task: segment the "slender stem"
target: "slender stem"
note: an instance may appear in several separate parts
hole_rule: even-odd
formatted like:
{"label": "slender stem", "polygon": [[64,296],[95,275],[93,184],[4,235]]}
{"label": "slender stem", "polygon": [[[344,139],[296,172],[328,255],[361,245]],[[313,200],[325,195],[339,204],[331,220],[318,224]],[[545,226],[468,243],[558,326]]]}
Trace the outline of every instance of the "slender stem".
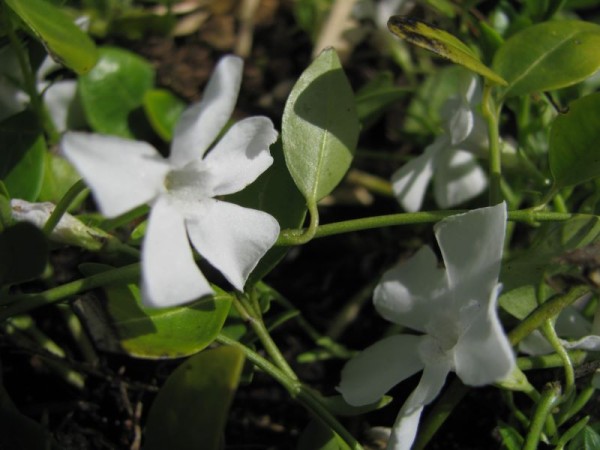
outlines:
{"label": "slender stem", "polygon": [[591,416],[586,416],[578,421],[565,432],[560,438],[557,442],[554,450],[563,450],[566,444],[570,441],[583,430],[589,421]]}
{"label": "slender stem", "polygon": [[301,382],[296,379],[292,379],[286,375],[283,371],[257,353],[240,343],[220,333],[216,340],[222,344],[234,346],[244,352],[246,358],[271,376],[283,386],[290,394],[293,398],[297,400],[306,408],[320,420],[338,434],[352,450],[362,450],[363,448],[338,420],[334,417],[321,400],[318,394],[305,386]]}
{"label": "slender stem", "polygon": [[[306,243],[316,237],[316,233],[320,227],[319,226],[319,214],[316,202],[311,201],[307,204],[310,220],[308,228],[304,229],[290,230],[283,230],[281,233],[276,245],[301,245]],[[286,244],[280,244],[279,241],[283,239]]]}
{"label": "slender stem", "polygon": [[[527,357],[521,357],[517,358],[517,366],[523,371],[538,369],[546,369],[560,367],[563,365],[563,360],[561,356],[556,353],[551,353],[553,354]],[[570,359],[575,366],[583,363],[587,355],[587,352],[580,350],[572,350],[567,352]]]}
{"label": "slender stem", "polygon": [[576,397],[568,409],[558,415],[557,422],[558,420],[559,426],[563,424],[580,411],[596,393],[596,388],[592,386],[588,386],[581,391]]}
{"label": "slender stem", "polygon": [[483,89],[482,110],[483,116],[487,123],[488,128],[489,150],[489,165],[490,187],[489,197],[490,205],[495,205],[502,202],[501,179],[501,153],[499,143],[498,116],[498,110],[495,108],[491,94],[492,86],[486,82]]}
{"label": "slender stem", "polygon": [[539,441],[544,427],[546,424],[546,420],[550,415],[552,410],[559,400],[561,392],[560,385],[557,383],[548,383],[545,387],[538,403],[529,429],[523,446],[521,450],[537,450]]}
{"label": "slender stem", "polygon": [[548,318],[542,325],[541,330],[544,336],[552,346],[555,351],[560,357],[563,364],[565,375],[565,390],[564,397],[567,398],[571,395],[575,387],[575,380],[573,364],[566,349],[563,346],[550,320]]}
{"label": "slender stem", "polygon": [[62,217],[80,193],[86,189],[86,183],[81,179],[71,186],[71,187],[61,199],[55,207],[43,228],[44,233],[48,236],[50,235]]}

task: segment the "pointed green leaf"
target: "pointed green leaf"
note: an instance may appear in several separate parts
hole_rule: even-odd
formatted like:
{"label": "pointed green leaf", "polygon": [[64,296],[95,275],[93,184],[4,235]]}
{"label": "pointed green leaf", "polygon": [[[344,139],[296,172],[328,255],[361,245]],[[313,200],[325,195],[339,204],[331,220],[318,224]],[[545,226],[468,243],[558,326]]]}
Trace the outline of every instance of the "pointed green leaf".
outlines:
{"label": "pointed green leaf", "polygon": [[166,142],[170,142],[172,138],[174,128],[186,106],[184,102],[169,91],[162,89],[153,89],[146,92],[143,99],[143,106],[149,121],[154,131]]}
{"label": "pointed green leaf", "polygon": [[149,412],[146,428],[144,450],[186,450],[191,449],[218,450],[222,448],[221,443],[230,405],[237,387],[244,363],[244,356],[240,349],[232,347],[219,347],[219,348],[202,352],[190,358],[176,369],[167,380],[154,401]]}
{"label": "pointed green leaf", "polygon": [[574,439],[570,441],[566,448],[568,450],[597,450],[600,446],[600,434],[590,426],[586,426]]}
{"label": "pointed green leaf", "polygon": [[502,85],[507,85],[506,81],[499,75],[486,66],[468,46],[451,34],[441,29],[434,26],[413,18],[404,16],[391,16],[388,22],[388,27],[391,32],[397,36],[411,43],[431,51],[442,57],[446,58],[457,64],[464,66],[472,71],[485,77],[491,82]]}
{"label": "pointed green leaf", "polygon": [[89,73],[79,78],[79,90],[83,107],[88,121],[92,128],[97,132],[126,137],[133,137],[130,121],[131,115],[136,109],[142,106],[144,95],[154,85],[154,71],[152,67],[147,61],[133,53],[117,48],[105,47],[100,50],[100,58],[96,66]]}
{"label": "pointed green leaf", "polygon": [[557,89],[572,85],[589,77],[600,68],[600,54],[597,50],[600,45],[600,26],[592,23],[580,21],[553,21],[539,24],[527,28],[509,38],[500,48],[494,58],[493,69],[508,81],[509,85],[505,93],[507,97]]}
{"label": "pointed green leaf", "polygon": [[359,124],[354,103],[354,97],[335,50],[330,48],[323,51],[303,73],[295,85],[287,100],[282,121],[282,140],[286,164],[295,183],[307,201],[315,203],[330,193],[341,180],[347,171],[352,160],[359,133]]}
{"label": "pointed green leaf", "polygon": [[79,74],[83,74],[92,69],[98,58],[97,50],[94,43],[89,36],[75,25],[69,16],[63,13],[59,8],[44,0],[6,0],[6,4],[18,15],[45,47],[49,54],[57,61],[73,70]]}
{"label": "pointed green leaf", "polygon": [[600,176],[600,159],[597,146],[600,141],[600,93],[596,93],[581,98],[571,103],[567,113],[559,115],[551,125],[549,145],[549,164],[554,181],[555,187],[560,188],[585,182]]}

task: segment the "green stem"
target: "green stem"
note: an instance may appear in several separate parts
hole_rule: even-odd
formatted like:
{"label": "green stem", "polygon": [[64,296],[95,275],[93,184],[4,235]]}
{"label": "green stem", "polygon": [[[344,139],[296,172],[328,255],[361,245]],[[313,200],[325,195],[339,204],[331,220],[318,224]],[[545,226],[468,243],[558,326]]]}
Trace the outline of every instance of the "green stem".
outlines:
{"label": "green stem", "polygon": [[564,397],[569,398],[575,387],[575,380],[573,364],[566,349],[563,346],[549,318],[542,325],[541,330],[544,336],[552,346],[555,351],[560,357],[563,364],[565,375],[565,388]]}
{"label": "green stem", "polygon": [[491,94],[492,86],[486,82],[483,89],[482,110],[483,116],[487,123],[488,128],[489,150],[489,166],[490,186],[489,197],[490,205],[495,205],[502,202],[501,179],[501,154],[499,142],[498,115],[497,109],[495,108]]}
{"label": "green stem", "polygon": [[589,421],[591,416],[586,416],[577,422],[564,433],[557,442],[556,446],[554,450],[563,450],[567,443],[570,441],[583,430]]}
{"label": "green stem", "polygon": [[[319,214],[316,202],[311,201],[307,204],[310,220],[308,228],[304,229],[287,230],[283,230],[280,235],[276,244],[276,245],[301,245],[306,243],[316,237],[316,233],[320,227],[319,226]],[[283,239],[284,244],[278,242]]]}
{"label": "green stem", "polygon": [[557,416],[557,421],[560,426],[566,422],[581,410],[596,393],[596,388],[592,386],[588,386],[581,391],[575,398],[569,407],[569,408],[562,412]]}
{"label": "green stem", "polygon": [[358,442],[346,429],[331,413],[323,403],[318,394],[305,386],[299,380],[290,378],[279,368],[255,352],[238,342],[220,333],[216,340],[223,344],[236,347],[244,353],[247,359],[274,378],[278,382],[288,391],[292,398],[296,399],[308,410],[340,436],[349,447],[353,450],[362,450],[362,446]]}
{"label": "green stem", "polygon": [[[551,353],[553,354],[527,357],[521,357],[517,358],[517,366],[523,371],[538,369],[547,369],[559,367],[563,366],[563,361],[562,357],[556,353]],[[587,352],[580,350],[572,350],[567,352],[570,359],[575,366],[583,363],[587,355]]]}
{"label": "green stem", "polygon": [[540,438],[547,419],[550,415],[552,410],[559,400],[561,392],[560,385],[557,383],[548,383],[545,387],[543,391],[534,413],[533,419],[529,428],[522,450],[537,450]]}
{"label": "green stem", "polygon": [[86,189],[86,183],[81,179],[71,186],[71,187],[61,199],[56,206],[48,219],[44,225],[43,231],[48,237],[50,235],[62,217],[80,193]]}

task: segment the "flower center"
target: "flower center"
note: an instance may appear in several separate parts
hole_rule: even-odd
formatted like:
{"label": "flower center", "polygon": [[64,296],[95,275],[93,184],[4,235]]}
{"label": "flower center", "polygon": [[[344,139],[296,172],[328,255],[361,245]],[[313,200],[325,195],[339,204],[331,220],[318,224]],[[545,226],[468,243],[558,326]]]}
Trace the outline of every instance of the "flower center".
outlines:
{"label": "flower center", "polygon": [[209,170],[205,162],[201,160],[192,162],[180,169],[173,170],[169,172],[165,179],[164,184],[168,194],[177,200],[190,201],[198,201],[213,196],[211,179]]}

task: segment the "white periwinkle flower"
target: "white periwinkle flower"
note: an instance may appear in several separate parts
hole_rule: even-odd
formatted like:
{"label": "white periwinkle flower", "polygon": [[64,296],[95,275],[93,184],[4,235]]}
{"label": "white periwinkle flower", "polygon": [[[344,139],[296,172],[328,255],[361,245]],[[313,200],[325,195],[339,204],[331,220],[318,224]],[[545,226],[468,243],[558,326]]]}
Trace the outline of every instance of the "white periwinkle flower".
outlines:
{"label": "white periwinkle flower", "polygon": [[252,117],[236,122],[207,154],[207,151],[225,125],[234,109],[241,81],[243,62],[239,57],[227,56],[220,60],[205,90],[202,101],[188,108],[183,114],[175,130],[170,156],[165,160],[150,144],[116,137],[82,133],[67,133],[61,142],[64,154],[82,175],[92,190],[101,212],[108,217],[118,216],[141,204],[150,204],[151,210],[142,250],[142,299],[147,306],[164,307],[185,303],[214,292],[196,265],[189,242],[214,267],[219,270],[236,289],[242,290],[250,272],[278,237],[279,225],[273,217],[266,213],[219,200],[215,197],[238,192],[251,183],[273,163],[268,147],[278,138],[272,123],[267,117]]}
{"label": "white periwinkle flower", "polygon": [[476,108],[481,102],[481,94],[477,76],[465,73],[459,84],[459,96],[449,99],[445,104],[441,113],[443,121],[444,133],[439,136],[425,149],[423,154],[411,160],[392,175],[392,187],[396,197],[404,209],[410,212],[418,211],[421,207],[427,186],[432,178],[434,182],[434,194],[437,204],[443,208],[449,208],[464,202],[482,193],[487,188],[487,179],[485,173],[478,164],[472,153],[488,146],[487,130],[482,117],[477,113]]}
{"label": "white periwinkle flower", "polygon": [[498,282],[506,223],[506,207],[504,203],[493,207],[482,208],[448,218],[437,224],[435,232],[445,265],[445,269],[437,267],[437,259],[430,247],[424,247],[408,262],[400,263],[384,274],[374,293],[374,303],[377,310],[385,319],[418,331],[421,335],[403,334],[387,337],[364,350],[346,364],[342,372],[339,390],[349,404],[358,406],[375,402],[395,385],[423,369],[423,373],[418,385],[403,405],[395,422],[388,445],[389,450],[409,450],[413,444],[422,409],[438,395],[449,372],[454,371],[466,385],[479,386],[499,381],[510,375],[515,365],[515,359],[510,345],[497,316],[496,305],[499,288]]}

